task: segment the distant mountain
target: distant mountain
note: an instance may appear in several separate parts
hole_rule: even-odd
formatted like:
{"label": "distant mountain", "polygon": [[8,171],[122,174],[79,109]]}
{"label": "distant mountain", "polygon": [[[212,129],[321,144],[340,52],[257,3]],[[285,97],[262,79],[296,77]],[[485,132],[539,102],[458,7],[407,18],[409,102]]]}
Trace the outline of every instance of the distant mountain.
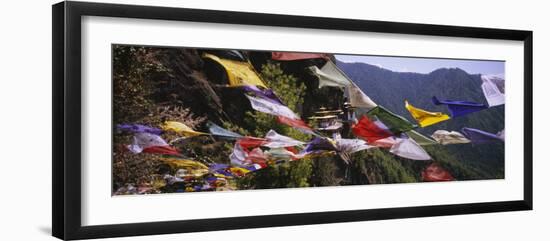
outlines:
{"label": "distant mountain", "polygon": [[[441,68],[427,74],[404,72],[396,72],[365,63],[353,63],[337,62],[338,66],[374,101],[395,113],[407,118],[412,122],[416,124],[404,106],[404,101],[408,100],[411,105],[425,110],[449,113],[446,106],[435,106],[430,99],[435,96],[442,100],[457,100],[470,101],[487,104],[481,89],[481,75],[472,75],[459,68]],[[453,119],[424,128],[419,128],[418,131],[426,135],[430,135],[437,129],[449,130],[459,130],[463,127],[475,128],[494,133],[504,129],[504,106],[497,106],[492,108]],[[504,167],[504,144],[491,144],[475,146],[468,144],[466,145],[456,145],[444,146],[458,159],[476,165],[481,165],[484,170],[490,173]],[[493,80],[504,90],[503,79],[497,79]]]}

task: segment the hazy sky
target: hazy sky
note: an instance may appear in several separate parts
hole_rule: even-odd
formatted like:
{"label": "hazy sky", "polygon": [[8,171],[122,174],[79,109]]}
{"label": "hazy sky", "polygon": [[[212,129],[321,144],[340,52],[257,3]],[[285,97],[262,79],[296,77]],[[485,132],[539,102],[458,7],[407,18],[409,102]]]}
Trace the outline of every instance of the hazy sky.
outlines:
{"label": "hazy sky", "polygon": [[334,55],[337,59],[343,62],[360,62],[378,66],[379,67],[399,72],[405,72],[428,73],[440,68],[459,68],[471,74],[491,74],[504,75],[504,61],[491,61],[469,60],[436,59],[428,58],[395,57],[373,56],[341,55]]}

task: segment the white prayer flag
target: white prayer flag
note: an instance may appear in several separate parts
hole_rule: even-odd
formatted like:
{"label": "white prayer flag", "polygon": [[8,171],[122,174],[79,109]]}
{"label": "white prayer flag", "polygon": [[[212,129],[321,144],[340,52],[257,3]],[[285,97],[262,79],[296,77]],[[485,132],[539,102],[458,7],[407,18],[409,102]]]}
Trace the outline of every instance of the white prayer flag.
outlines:
{"label": "white prayer flag", "polygon": [[430,160],[431,158],[427,152],[411,138],[399,138],[396,144],[395,144],[391,147],[390,152],[398,156],[409,159],[416,160]]}
{"label": "white prayer flag", "polygon": [[327,61],[325,65],[320,69],[315,66],[309,67],[312,72],[318,76],[319,80],[319,89],[325,86],[338,87],[346,87],[352,84],[352,82],[335,64],[331,61]]}
{"label": "white prayer flag", "polygon": [[501,92],[496,84],[491,80],[492,76],[482,75],[481,78],[483,82],[481,86],[483,92],[487,101],[489,106],[496,106],[501,105],[505,103],[505,97],[504,93]]}
{"label": "white prayer flag", "polygon": [[358,139],[346,139],[340,138],[342,139],[336,139],[336,143],[337,149],[338,151],[343,152],[350,154],[360,151],[369,149],[375,147],[368,145],[365,141]]}
{"label": "white prayer flag", "polygon": [[348,87],[349,97],[349,99],[351,106],[361,108],[371,109],[377,106],[377,104],[372,101],[361,89],[354,84],[353,85]]}
{"label": "white prayer flag", "polygon": [[293,146],[304,145],[305,143],[294,139],[287,136],[281,135],[274,131],[275,130],[271,130],[266,134],[265,139],[269,140],[266,142],[268,143],[263,144],[263,146],[271,148],[275,148],[288,147]]}
{"label": "white prayer flag", "polygon": [[261,112],[277,116],[283,116],[292,119],[300,119],[293,111],[286,106],[278,104],[275,103],[264,99],[254,97],[247,95],[245,95],[249,100],[252,107],[254,109]]}
{"label": "white prayer flag", "polygon": [[168,146],[168,143],[159,136],[157,135],[145,132],[140,132],[142,133],[136,133],[133,138],[133,144],[127,146],[128,149],[132,152],[138,154],[136,153],[140,153],[144,150],[143,149],[154,146]]}
{"label": "white prayer flag", "polygon": [[470,143],[470,140],[465,137],[460,133],[455,131],[451,131],[451,132],[444,130],[437,130],[432,134],[432,138],[434,138],[438,143],[443,145],[454,144],[459,144]]}
{"label": "white prayer flag", "polygon": [[244,165],[247,158],[247,153],[244,151],[239,143],[235,143],[233,150],[229,157],[230,158],[230,162],[232,165],[239,166],[246,166]]}

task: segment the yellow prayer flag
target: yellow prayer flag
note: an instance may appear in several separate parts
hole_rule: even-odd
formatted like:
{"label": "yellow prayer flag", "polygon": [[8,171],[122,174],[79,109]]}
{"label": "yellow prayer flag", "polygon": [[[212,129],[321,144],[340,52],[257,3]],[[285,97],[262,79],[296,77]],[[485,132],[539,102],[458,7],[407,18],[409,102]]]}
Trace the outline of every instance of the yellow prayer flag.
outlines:
{"label": "yellow prayer flag", "polygon": [[229,86],[253,85],[268,88],[255,71],[251,64],[248,62],[223,59],[211,54],[205,53],[202,58],[210,59],[218,63],[223,66],[227,73],[229,81]]}
{"label": "yellow prayer flag", "polygon": [[249,170],[244,168],[238,167],[231,167],[230,166],[229,171],[232,173],[237,176],[243,176],[251,171]]}
{"label": "yellow prayer flag", "polygon": [[166,121],[161,127],[163,130],[168,131],[172,131],[185,136],[187,137],[191,137],[201,135],[208,135],[207,133],[199,132],[196,131],[192,129],[186,125],[180,122],[174,121]]}
{"label": "yellow prayer flag", "polygon": [[208,171],[208,166],[205,165],[197,161],[185,159],[173,158],[161,158],[160,160],[165,163],[172,167],[174,169],[187,169],[204,170]]}
{"label": "yellow prayer flag", "polygon": [[428,126],[450,119],[448,115],[441,112],[429,112],[415,107],[409,104],[408,101],[405,101],[405,106],[412,116],[418,123],[421,127],[425,127]]}

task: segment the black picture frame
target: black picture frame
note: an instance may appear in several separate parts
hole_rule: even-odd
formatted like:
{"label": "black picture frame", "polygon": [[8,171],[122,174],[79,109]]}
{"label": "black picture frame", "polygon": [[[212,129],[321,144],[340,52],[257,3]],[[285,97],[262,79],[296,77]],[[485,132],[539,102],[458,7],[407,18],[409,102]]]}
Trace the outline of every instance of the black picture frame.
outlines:
{"label": "black picture frame", "polygon": [[[53,55],[53,127],[53,157],[52,232],[54,236],[63,239],[79,239],[161,234],[236,229],[344,222],[481,213],[526,210],[532,210],[533,199],[532,178],[532,118],[533,104],[532,89],[533,33],[528,31],[406,23],[298,16],[160,7],[80,2],[61,2],[53,6],[53,43],[52,47]],[[81,126],[81,20],[82,16],[93,16],[221,23],[266,26],[294,27],[318,29],[359,31],[386,33],[460,37],[524,41],[524,190],[523,199],[497,202],[492,202],[377,209],[274,215],[159,222],[140,222],[136,219],[136,223],[92,226],[82,226],[81,221]]]}

